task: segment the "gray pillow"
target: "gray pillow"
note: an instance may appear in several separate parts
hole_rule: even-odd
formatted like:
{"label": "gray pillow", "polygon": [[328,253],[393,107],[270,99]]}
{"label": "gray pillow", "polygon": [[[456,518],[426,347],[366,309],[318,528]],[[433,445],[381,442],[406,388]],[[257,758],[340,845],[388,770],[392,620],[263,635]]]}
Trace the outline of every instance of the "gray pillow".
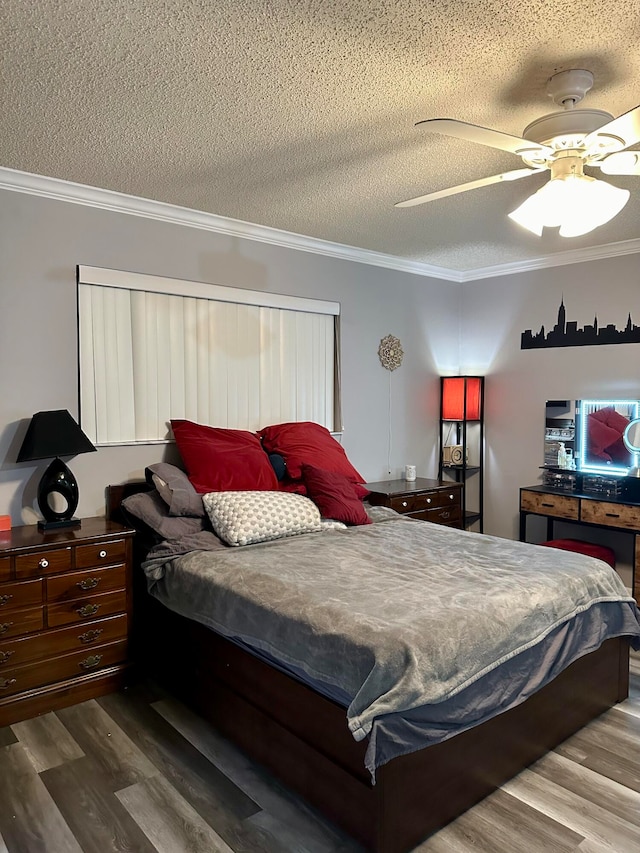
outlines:
{"label": "gray pillow", "polygon": [[146,479],[149,484],[154,486],[167,505],[170,516],[204,518],[206,514],[201,495],[198,494],[183,470],[169,463],[162,462],[152,464],[146,468],[145,473]]}
{"label": "gray pillow", "polygon": [[209,528],[207,518],[177,517],[169,515],[167,505],[156,491],[138,493],[125,498],[121,503],[127,514],[140,521],[163,539],[177,540]]}

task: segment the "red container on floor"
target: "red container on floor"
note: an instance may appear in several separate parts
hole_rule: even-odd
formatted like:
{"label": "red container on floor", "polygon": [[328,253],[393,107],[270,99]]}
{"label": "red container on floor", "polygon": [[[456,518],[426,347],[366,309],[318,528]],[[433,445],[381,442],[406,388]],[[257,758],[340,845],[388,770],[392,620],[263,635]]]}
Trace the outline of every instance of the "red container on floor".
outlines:
{"label": "red container on floor", "polygon": [[584,541],[572,539],[554,539],[540,544],[545,546],[580,553],[597,558],[607,563],[615,570],[616,563],[614,550],[609,547]]}

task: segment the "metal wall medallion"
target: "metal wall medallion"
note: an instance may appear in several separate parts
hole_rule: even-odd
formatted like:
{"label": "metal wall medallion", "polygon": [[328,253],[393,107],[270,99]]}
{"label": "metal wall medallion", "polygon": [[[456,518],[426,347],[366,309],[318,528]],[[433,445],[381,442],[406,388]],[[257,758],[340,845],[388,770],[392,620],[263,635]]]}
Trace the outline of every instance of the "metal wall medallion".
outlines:
{"label": "metal wall medallion", "polygon": [[404,354],[400,340],[392,335],[389,335],[381,339],[378,351],[379,359],[384,368],[392,371],[401,366]]}

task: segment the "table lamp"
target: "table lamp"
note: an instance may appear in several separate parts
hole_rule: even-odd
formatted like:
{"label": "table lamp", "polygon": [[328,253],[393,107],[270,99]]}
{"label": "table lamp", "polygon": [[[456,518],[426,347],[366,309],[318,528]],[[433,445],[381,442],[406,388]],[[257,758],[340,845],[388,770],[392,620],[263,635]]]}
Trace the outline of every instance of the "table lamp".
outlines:
{"label": "table lamp", "polygon": [[[97,450],[67,410],[56,410],[35,413],[32,418],[17,458],[18,462],[30,461],[55,457],[38,483],[37,502],[44,519],[37,524],[42,531],[81,525],[80,520],[73,517],[79,498],[77,481],[68,467],[59,457],[76,455]],[[56,495],[60,495],[66,504],[65,508],[59,511],[54,508],[50,499]]]}

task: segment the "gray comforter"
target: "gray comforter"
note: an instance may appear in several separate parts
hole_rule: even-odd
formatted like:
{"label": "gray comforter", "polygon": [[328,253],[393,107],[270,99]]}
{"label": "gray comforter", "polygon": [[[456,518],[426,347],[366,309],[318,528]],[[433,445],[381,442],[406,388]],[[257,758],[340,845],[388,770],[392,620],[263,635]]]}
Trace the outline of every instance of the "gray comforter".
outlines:
{"label": "gray comforter", "polygon": [[348,725],[357,741],[370,734],[375,718],[449,701],[500,666],[532,648],[582,614],[606,607],[617,611],[615,627],[601,637],[629,634],[639,646],[640,624],[636,607],[616,572],[599,560],[577,554],[447,528],[387,513],[383,522],[361,527],[298,536],[262,544],[214,551],[193,551],[168,559],[162,555],[143,564],[152,594],[174,610],[248,644],[320,682],[334,686],[351,699],[347,712]]}

